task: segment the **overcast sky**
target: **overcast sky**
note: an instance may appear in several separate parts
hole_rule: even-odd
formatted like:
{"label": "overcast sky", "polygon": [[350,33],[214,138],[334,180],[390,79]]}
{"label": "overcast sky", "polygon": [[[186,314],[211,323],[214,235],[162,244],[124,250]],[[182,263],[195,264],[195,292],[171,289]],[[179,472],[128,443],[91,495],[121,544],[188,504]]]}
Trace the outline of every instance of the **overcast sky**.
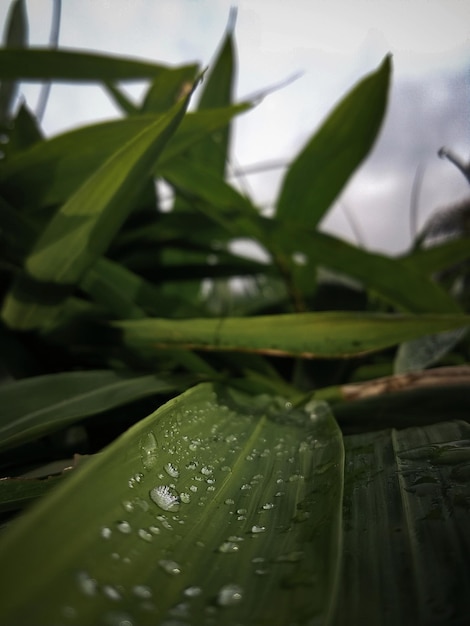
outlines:
{"label": "overcast sky", "polygon": [[[375,69],[390,51],[393,56],[393,79],[388,115],[375,150],[352,179],[323,226],[353,241],[354,235],[344,213],[344,206],[358,224],[368,248],[397,252],[408,247],[410,239],[408,212],[412,182],[418,165],[425,167],[420,204],[420,225],[438,207],[462,198],[468,191],[462,175],[447,162],[437,158],[437,151],[443,144],[467,157],[470,145],[470,2],[464,0],[201,0],[63,0],[59,45],[140,57],[171,64],[195,61],[208,65],[225,31],[231,4],[238,7],[236,34],[239,64],[237,94],[241,98],[303,71],[299,79],[267,97],[256,110],[237,120],[234,147],[234,166],[239,167],[266,161],[292,159],[335,103],[365,74]],[[57,84],[52,90],[43,125],[49,135],[81,123],[114,117],[118,114],[99,87],[83,87],[79,99],[75,88]],[[48,42],[52,0],[29,0],[30,40],[35,46]],[[274,199],[283,173],[282,169],[246,178],[245,183],[257,203],[269,207]],[[0,0],[0,20],[3,25],[10,1]],[[34,109],[36,90],[26,85],[24,92]]]}

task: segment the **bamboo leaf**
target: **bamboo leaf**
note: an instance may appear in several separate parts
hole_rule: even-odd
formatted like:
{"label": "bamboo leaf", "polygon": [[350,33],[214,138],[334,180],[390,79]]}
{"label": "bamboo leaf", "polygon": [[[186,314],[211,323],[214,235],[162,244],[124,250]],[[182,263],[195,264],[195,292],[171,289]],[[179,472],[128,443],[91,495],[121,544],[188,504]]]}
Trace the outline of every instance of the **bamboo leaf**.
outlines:
{"label": "bamboo leaf", "polygon": [[[235,48],[233,37],[236,12],[232,8],[226,34],[210,70],[204,80],[201,93],[197,107],[199,111],[229,106],[232,104],[236,77]],[[218,177],[223,179],[225,175],[225,170],[230,148],[230,125],[228,124],[223,128],[218,130],[191,149],[190,159],[197,163],[203,163],[206,169]]]}
{"label": "bamboo leaf", "polygon": [[368,288],[379,294],[388,301],[402,310],[417,313],[425,313],[429,312],[444,313],[457,312],[461,309],[454,299],[420,270],[404,260],[391,258],[381,254],[367,251],[356,247],[340,239],[324,233],[291,227],[289,223],[273,221],[271,240],[277,248],[291,255],[297,252],[303,253],[313,266],[323,266],[345,274],[359,280]]}
{"label": "bamboo leaf", "polygon": [[378,69],[364,79],[340,102],[293,162],[286,173],[279,196],[276,215],[292,223],[315,227],[335,200],[354,171],[367,155],[372,147],[380,128],[385,113],[391,69],[391,59],[388,55]]}
{"label": "bamboo leaf", "polygon": [[[13,157],[3,165],[0,173],[3,195],[20,208],[36,210],[40,206],[61,204],[117,151],[140,133],[144,133],[149,124],[158,118],[154,115],[134,115],[128,118],[84,127],[56,136],[41,144]],[[247,110],[251,106],[245,103],[222,109],[187,114],[172,139],[164,150],[156,170],[165,163],[178,156],[209,133],[225,125],[234,116]]]}
{"label": "bamboo leaf", "polygon": [[147,92],[141,108],[141,113],[156,113],[163,112],[171,108],[188,87],[192,85],[198,71],[198,66],[193,64],[167,70],[159,74],[153,81]]}
{"label": "bamboo leaf", "polygon": [[[26,46],[28,41],[28,23],[26,5],[25,0],[16,0],[11,3],[7,19],[5,38],[5,45],[6,49],[18,49]],[[5,77],[0,76],[1,81],[0,88],[0,126],[7,124],[10,118],[12,106],[13,105],[18,87],[18,81],[5,80]]]}
{"label": "bamboo leaf", "polygon": [[42,81],[46,80],[59,81],[78,81],[103,82],[107,80],[139,80],[154,77],[166,70],[167,66],[129,58],[64,49],[58,50],[51,50],[46,48],[30,47],[26,49],[4,49],[0,50],[0,80]]}
{"label": "bamboo leaf", "polygon": [[460,263],[470,258],[470,239],[465,237],[452,241],[448,241],[440,245],[436,245],[429,248],[417,250],[401,258],[402,262],[427,275],[445,270],[455,264]]}
{"label": "bamboo leaf", "polygon": [[468,507],[470,496],[468,476],[470,426],[465,422],[459,421],[424,427],[357,435],[345,438],[347,476],[344,491],[344,557],[338,609],[335,624],[435,625],[466,624],[468,614],[470,534]]}
{"label": "bamboo leaf", "polygon": [[395,345],[400,342],[435,332],[464,327],[470,323],[470,315],[398,315],[370,313],[321,312],[319,313],[291,314],[240,318],[231,317],[216,319],[191,319],[185,320],[151,319],[117,322],[113,325],[122,331],[122,339],[126,345],[157,348],[173,346],[205,350],[227,350],[253,352],[283,356],[299,356],[307,358],[326,358],[349,357],[366,353]]}
{"label": "bamboo leaf", "polygon": [[83,372],[67,372],[33,377],[0,385],[0,402],[2,409],[0,420],[0,449],[6,449],[33,439],[81,419],[153,394],[175,392],[176,385],[151,375],[126,377],[112,371],[100,370]]}
{"label": "bamboo leaf", "polygon": [[252,624],[328,623],[335,605],[340,547],[343,452],[341,435],[325,404],[310,406],[308,411],[295,410],[265,397],[254,398],[203,384],[170,402],[131,429],[99,455],[87,461],[32,510],[3,533],[0,539],[0,556],[3,598],[0,608],[0,621],[17,626],[54,624],[70,616],[80,624],[104,623],[118,619],[140,624],[188,623]]}
{"label": "bamboo leaf", "polygon": [[24,329],[38,328],[49,321],[88,267],[103,253],[132,208],[132,202],[144,185],[166,143],[182,120],[189,100],[185,98],[167,114],[159,116],[113,155],[96,173],[92,175],[62,207],[43,232],[26,261],[25,271],[16,282],[4,304],[2,314],[6,323],[15,328]]}

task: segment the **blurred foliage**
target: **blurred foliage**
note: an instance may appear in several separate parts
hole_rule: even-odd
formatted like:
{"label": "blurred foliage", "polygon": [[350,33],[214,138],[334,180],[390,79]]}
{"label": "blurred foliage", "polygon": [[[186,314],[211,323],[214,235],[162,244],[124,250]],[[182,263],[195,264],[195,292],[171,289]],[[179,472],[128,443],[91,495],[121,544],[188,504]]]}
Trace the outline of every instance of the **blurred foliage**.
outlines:
{"label": "blurred foliage", "polygon": [[[89,475],[74,469],[78,488],[100,500],[103,488],[122,500],[122,490],[112,477],[130,427],[142,428],[142,418],[178,394],[194,387],[195,409],[200,409],[197,389],[219,389],[215,406],[224,407],[226,393],[240,394],[232,419],[273,419],[272,402],[300,411],[313,400],[330,401],[343,432],[342,439],[331,417],[327,429],[346,451],[344,474],[328,475],[336,500],[324,500],[335,516],[343,501],[343,524],[359,513],[353,490],[367,484],[376,461],[391,475],[407,464],[406,448],[450,442],[462,452],[458,462],[468,467],[468,442],[463,425],[431,426],[443,420],[467,420],[469,400],[469,275],[468,202],[440,215],[418,235],[410,251],[398,257],[365,250],[319,230],[322,220],[374,145],[387,111],[392,58],[388,56],[344,96],[287,167],[273,216],[265,217],[249,195],[227,182],[233,120],[260,102],[234,102],[236,67],[234,12],[216,57],[206,73],[196,63],[178,67],[78,51],[27,47],[27,5],[17,0],[11,6],[0,56],[0,286],[1,308],[0,464],[7,479],[0,481],[0,506],[6,523],[12,514],[39,497],[41,506],[10,524],[12,551],[3,554],[23,568],[27,552],[14,548],[24,540],[50,542],[52,529],[34,539],[34,522],[56,517],[65,528],[78,509],[66,505],[76,497],[63,471],[74,454],[93,455],[108,445],[105,464],[112,478],[98,487],[99,459],[84,463]],[[347,581],[359,571],[349,550],[374,550],[375,533],[386,533],[392,515],[405,515],[397,502],[411,487],[404,483],[392,488],[393,506],[375,518],[373,506],[368,504],[370,532],[366,539],[344,534],[346,551],[341,554],[342,526],[335,521],[330,552],[323,554],[328,585],[315,587],[323,573],[292,569],[292,585],[317,589],[314,614],[300,601],[290,623],[340,623],[429,623],[426,575],[453,577],[452,567],[414,560],[417,610],[405,616],[406,593],[389,614],[381,602],[389,601],[390,581],[399,567],[382,545],[383,563],[371,556],[370,567],[389,568],[370,603],[358,609]],[[123,112],[117,119],[45,137],[30,105],[17,97],[23,80],[76,82],[99,83]],[[134,622],[102,617],[103,605],[85,609],[90,624],[149,623],[151,614]],[[426,367],[457,366],[429,386],[415,389]],[[122,82],[147,79],[147,88],[139,104],[128,100]],[[26,612],[14,624],[28,623],[34,576],[21,593]],[[468,571],[456,596],[441,599],[446,611],[452,599],[458,608],[469,586]],[[368,594],[367,556],[353,593]],[[420,508],[410,495],[411,518],[399,523],[413,533]],[[386,383],[371,399],[362,384],[383,377]],[[419,465],[412,456],[416,483],[428,476],[429,459]],[[52,597],[48,597],[42,624],[56,624]],[[61,567],[75,567],[72,561],[51,565],[50,580],[60,575]],[[98,523],[90,512],[83,519],[83,536]],[[363,446],[367,447],[367,477],[358,474]],[[462,490],[452,506],[470,507],[469,495]],[[217,411],[212,410],[202,429],[217,429]],[[264,438],[273,446],[281,433],[268,427]],[[448,622],[446,612],[437,624],[463,623],[460,612]],[[453,474],[438,474],[430,480],[450,484]],[[217,623],[236,624],[236,614],[226,613]],[[454,541],[461,530],[439,527]],[[377,499],[383,506],[383,484],[376,480]],[[334,462],[343,467],[343,453],[336,446]],[[441,153],[469,173],[451,152]],[[261,397],[263,410],[247,417]],[[1,574],[9,579],[9,560],[4,560]],[[358,385],[354,398],[346,392],[352,382]],[[267,260],[259,261],[253,251],[261,248]],[[210,568],[205,557],[192,567]],[[425,550],[427,543],[401,550]],[[345,578],[338,578],[343,558]],[[71,613],[64,623],[76,623]],[[241,255],[239,240],[247,243]],[[353,605],[354,621],[347,621]]]}

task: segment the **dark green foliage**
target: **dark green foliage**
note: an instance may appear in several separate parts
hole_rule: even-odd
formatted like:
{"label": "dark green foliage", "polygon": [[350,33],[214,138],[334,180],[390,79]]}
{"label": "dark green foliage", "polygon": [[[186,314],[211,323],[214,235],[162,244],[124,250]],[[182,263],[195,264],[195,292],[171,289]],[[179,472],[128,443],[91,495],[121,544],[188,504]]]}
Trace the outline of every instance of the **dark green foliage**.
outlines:
{"label": "dark green foliage", "polygon": [[[276,561],[274,544],[304,545],[312,560],[317,555],[322,566],[299,565],[294,548],[283,579],[278,570],[265,589],[275,595],[280,587],[282,624],[311,624],[430,623],[433,594],[436,598],[436,625],[461,624],[468,587],[468,545],[464,541],[453,571],[440,546],[435,559],[426,555],[427,542],[448,541],[456,551],[469,528],[461,511],[470,509],[464,478],[468,476],[469,347],[468,335],[468,229],[453,234],[454,240],[423,247],[424,233],[400,259],[368,251],[318,231],[317,226],[375,143],[385,116],[390,86],[391,56],[350,90],[287,168],[273,216],[263,217],[255,202],[227,182],[232,120],[255,105],[250,102],[234,103],[236,53],[232,22],[210,67],[202,76],[196,63],[174,67],[76,51],[28,49],[25,2],[12,2],[4,49],[0,50],[0,121],[5,140],[0,161],[0,357],[2,381],[0,388],[0,468],[15,480],[0,481],[0,511],[12,512],[39,498],[41,505],[19,521],[0,548],[2,576],[20,581],[28,549],[34,550],[34,524],[41,525],[43,551],[54,551],[56,529],[84,525],[74,545],[95,550],[97,524],[120,512],[127,488],[122,473],[140,468],[139,438],[151,427],[164,438],[163,422],[208,463],[220,445],[230,455],[230,419],[217,416],[230,408],[234,431],[244,442],[230,477],[223,481],[227,501],[240,490],[234,475],[247,482],[252,455],[263,469],[263,488],[274,497],[274,469],[257,448],[273,451],[286,434],[294,458],[315,476],[313,492],[290,485],[290,507],[278,507],[284,538],[267,533],[263,555]],[[22,80],[100,83],[123,113],[121,118],[45,138],[26,102],[16,107],[15,93]],[[24,606],[12,595],[8,610],[26,625],[31,602],[47,596],[45,626],[57,622],[53,594],[46,582],[60,579],[61,568],[75,568],[80,556],[74,547],[70,553],[57,551],[41,592],[34,589],[35,570],[27,579]],[[193,505],[188,519],[204,527],[209,542],[225,540],[226,531],[209,520],[222,520],[223,500],[211,500],[210,516]],[[105,613],[107,601],[80,605],[90,623],[127,623],[127,613]],[[131,103],[119,86],[120,81],[148,79],[148,86],[140,104]],[[264,249],[268,260],[258,261],[236,253],[233,244],[242,238]],[[110,443],[109,448],[63,481],[73,453],[96,453]],[[101,558],[92,566],[120,583],[143,584],[133,569],[124,582]],[[443,365],[442,383],[420,387],[426,366]],[[330,401],[336,416],[316,420],[311,398]],[[137,557],[143,580],[154,580],[151,561],[159,551]],[[215,543],[183,578],[213,566]],[[97,514],[87,501],[81,518],[73,489],[100,501]],[[384,388],[370,396],[357,382],[385,377]],[[426,512],[413,489],[430,479]],[[267,595],[258,615],[274,622]],[[191,410],[201,418],[201,433],[192,432]],[[207,449],[197,452],[197,436],[207,436]],[[217,623],[233,624],[237,613],[226,613]],[[169,584],[169,597],[178,600],[180,589]],[[169,200],[156,181],[164,180],[172,196]],[[442,575],[447,585],[441,593],[435,586]],[[315,455],[326,455],[323,466],[316,466]],[[198,102],[194,111],[186,112],[192,97]],[[450,601],[456,613],[446,622]],[[292,620],[285,616],[295,597]],[[392,377],[394,368],[410,377]],[[142,419],[171,398],[155,415]],[[196,543],[197,532],[182,541]],[[139,520],[150,523],[143,507]],[[176,548],[169,539],[167,557]],[[185,420],[174,407],[185,407]]]}

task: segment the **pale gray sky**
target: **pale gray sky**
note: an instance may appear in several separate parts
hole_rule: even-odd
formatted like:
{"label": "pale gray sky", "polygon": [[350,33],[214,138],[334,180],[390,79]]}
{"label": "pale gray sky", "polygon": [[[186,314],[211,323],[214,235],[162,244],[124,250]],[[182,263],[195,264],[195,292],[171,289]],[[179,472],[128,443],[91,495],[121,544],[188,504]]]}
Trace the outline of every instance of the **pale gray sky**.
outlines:
{"label": "pale gray sky", "polygon": [[[203,66],[209,63],[223,35],[231,4],[238,7],[236,34],[239,63],[237,95],[241,97],[278,82],[302,70],[300,79],[266,98],[256,110],[237,120],[234,152],[236,167],[270,160],[291,159],[335,103],[360,77],[376,68],[388,52],[392,52],[394,68],[389,114],[373,153],[343,192],[341,202],[361,225],[368,248],[401,251],[409,244],[408,209],[411,186],[418,163],[426,166],[421,200],[420,223],[438,206],[461,198],[468,190],[463,177],[447,163],[437,158],[437,150],[444,144],[468,155],[470,143],[470,3],[466,0],[208,0],[63,0],[60,45],[134,56],[175,64],[198,60]],[[79,98],[75,87],[54,85],[43,125],[49,134],[83,123],[116,116],[115,110],[99,87],[83,87]],[[48,38],[52,0],[28,0],[31,43],[44,44]],[[273,203],[283,170],[248,177],[249,189],[257,202],[265,207]],[[324,226],[352,239],[352,231],[340,207],[333,208]],[[3,25],[10,0],[0,0],[0,20]],[[36,88],[26,85],[24,92],[34,107]]]}

